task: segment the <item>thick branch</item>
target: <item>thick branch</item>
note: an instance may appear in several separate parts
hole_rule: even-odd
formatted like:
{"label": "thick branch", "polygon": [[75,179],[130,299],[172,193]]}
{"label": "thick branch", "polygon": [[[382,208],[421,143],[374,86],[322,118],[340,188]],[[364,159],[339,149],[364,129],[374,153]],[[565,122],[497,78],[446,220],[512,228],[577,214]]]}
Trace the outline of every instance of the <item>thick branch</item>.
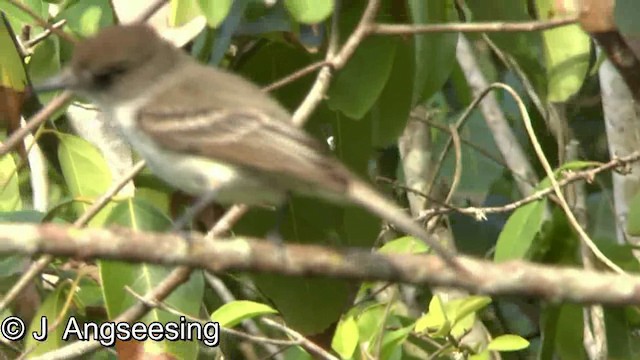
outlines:
{"label": "thick branch", "polygon": [[280,245],[270,242],[247,238],[228,240],[205,241],[200,235],[193,234],[191,249],[184,239],[176,235],[133,232],[128,229],[79,229],[57,224],[32,225],[24,224],[2,224],[0,228],[0,254],[30,254],[45,253],[61,256],[70,256],[82,259],[105,258],[173,265],[178,264],[204,268],[214,272],[239,271],[274,273],[292,276],[323,276],[356,280],[372,280],[455,287],[478,293],[493,295],[511,295],[530,296],[555,301],[564,301],[580,303],[599,303],[613,305],[640,304],[640,276],[619,275],[595,271],[539,265],[522,261],[516,261],[499,264],[460,256],[459,261],[472,273],[472,277],[461,277],[436,256],[399,254],[389,255],[371,253],[369,249],[348,248],[336,249],[314,245]]}

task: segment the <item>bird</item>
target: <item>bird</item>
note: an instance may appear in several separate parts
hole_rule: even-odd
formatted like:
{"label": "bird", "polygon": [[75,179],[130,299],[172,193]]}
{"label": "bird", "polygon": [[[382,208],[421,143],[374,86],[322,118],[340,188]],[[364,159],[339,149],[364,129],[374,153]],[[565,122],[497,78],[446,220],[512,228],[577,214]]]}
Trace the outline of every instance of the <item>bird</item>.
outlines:
{"label": "bird", "polygon": [[106,119],[144,159],[152,172],[171,186],[199,198],[201,205],[213,201],[223,204],[241,203],[246,205],[283,204],[290,192],[320,198],[333,203],[351,203],[362,207],[392,224],[397,228],[423,241],[448,264],[460,268],[454,253],[434,240],[422,227],[394,203],[348,169],[321,142],[293,124],[290,113],[276,100],[252,82],[233,72],[199,63],[181,49],[164,40],[151,28],[144,24],[108,26],[95,35],[76,44],[69,64],[59,74],[40,84],[38,92],[64,88],[96,104]]}

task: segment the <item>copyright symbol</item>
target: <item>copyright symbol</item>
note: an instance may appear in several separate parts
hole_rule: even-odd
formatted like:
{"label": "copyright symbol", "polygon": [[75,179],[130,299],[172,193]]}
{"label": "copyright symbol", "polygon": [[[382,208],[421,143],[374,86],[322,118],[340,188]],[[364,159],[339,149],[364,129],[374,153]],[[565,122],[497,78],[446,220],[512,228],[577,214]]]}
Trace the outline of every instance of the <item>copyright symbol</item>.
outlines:
{"label": "copyright symbol", "polygon": [[15,316],[11,316],[4,319],[0,325],[0,332],[6,339],[14,341],[19,340],[23,338],[26,332],[26,328],[24,322],[19,318]]}

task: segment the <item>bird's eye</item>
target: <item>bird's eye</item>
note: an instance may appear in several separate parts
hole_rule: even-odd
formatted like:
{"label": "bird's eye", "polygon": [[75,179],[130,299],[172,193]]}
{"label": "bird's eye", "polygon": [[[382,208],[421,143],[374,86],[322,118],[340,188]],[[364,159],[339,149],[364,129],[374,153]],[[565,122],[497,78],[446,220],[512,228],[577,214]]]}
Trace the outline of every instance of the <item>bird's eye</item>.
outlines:
{"label": "bird's eye", "polygon": [[105,88],[110,87],[115,79],[126,71],[126,67],[121,65],[115,65],[100,70],[93,75],[93,82],[96,87],[101,88]]}

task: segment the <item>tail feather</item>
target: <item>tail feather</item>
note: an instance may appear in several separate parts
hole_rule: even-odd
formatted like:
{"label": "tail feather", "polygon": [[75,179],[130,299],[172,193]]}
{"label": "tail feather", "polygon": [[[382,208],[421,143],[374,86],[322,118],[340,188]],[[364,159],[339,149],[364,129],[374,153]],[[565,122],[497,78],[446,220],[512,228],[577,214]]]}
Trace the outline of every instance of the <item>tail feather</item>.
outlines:
{"label": "tail feather", "polygon": [[350,183],[348,193],[352,201],[364,207],[376,215],[391,223],[401,230],[409,234],[422,240],[450,265],[458,268],[459,264],[455,258],[455,253],[443,246],[435,240],[417,223],[400,209],[392,202],[381,195],[369,185],[360,180],[354,180]]}

